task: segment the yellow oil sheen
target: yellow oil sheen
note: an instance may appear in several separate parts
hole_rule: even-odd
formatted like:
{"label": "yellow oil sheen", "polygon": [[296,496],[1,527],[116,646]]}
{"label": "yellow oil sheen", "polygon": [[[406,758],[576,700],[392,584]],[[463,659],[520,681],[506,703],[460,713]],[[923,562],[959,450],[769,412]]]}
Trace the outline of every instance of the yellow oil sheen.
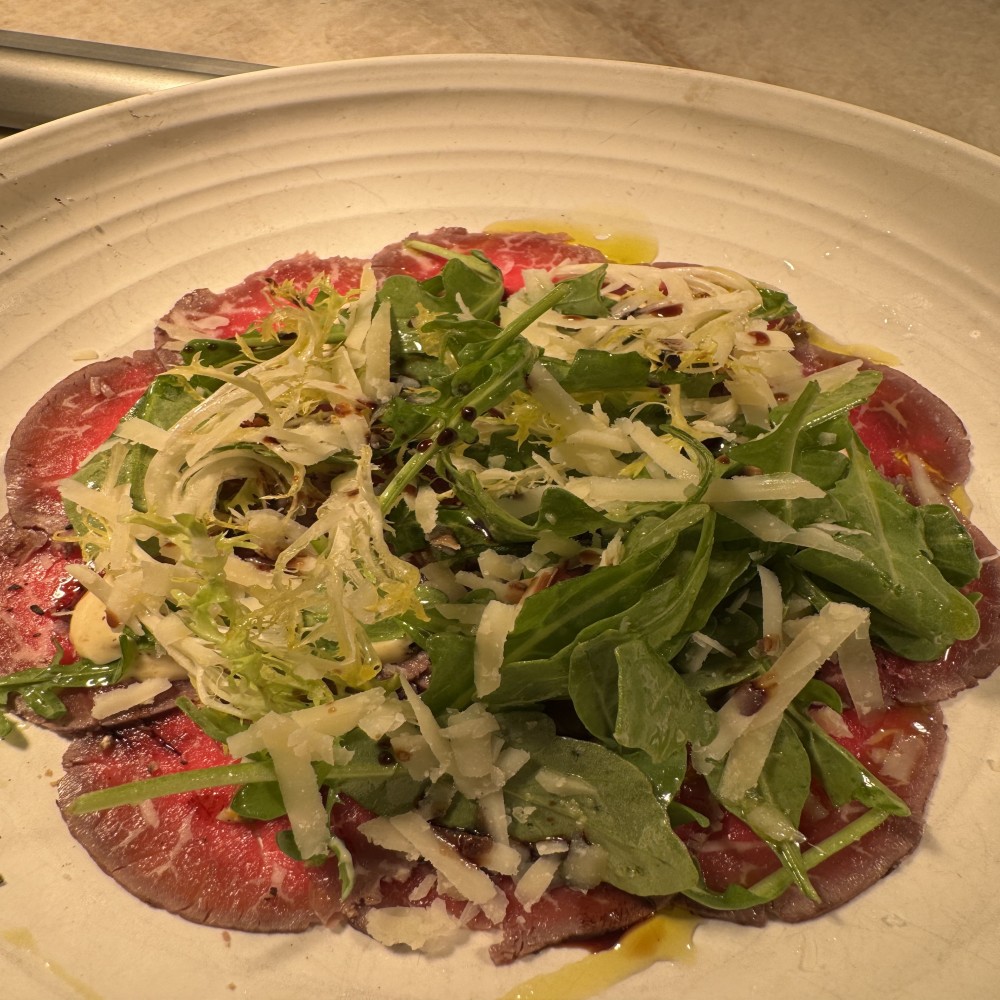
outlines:
{"label": "yellow oil sheen", "polygon": [[499,1000],[589,1000],[658,962],[688,960],[693,954],[693,932],[698,920],[686,914],[658,914],[627,931],[616,946],[606,951],[589,955],[554,972],[542,974],[524,982],[503,996]]}
{"label": "yellow oil sheen", "polygon": [[651,233],[636,225],[620,224],[604,225],[600,222],[553,217],[549,218],[526,218],[494,222],[483,228],[489,233],[502,233],[519,232],[566,233],[574,243],[598,248],[611,262],[629,264],[647,263],[656,259],[658,251],[658,241]]}

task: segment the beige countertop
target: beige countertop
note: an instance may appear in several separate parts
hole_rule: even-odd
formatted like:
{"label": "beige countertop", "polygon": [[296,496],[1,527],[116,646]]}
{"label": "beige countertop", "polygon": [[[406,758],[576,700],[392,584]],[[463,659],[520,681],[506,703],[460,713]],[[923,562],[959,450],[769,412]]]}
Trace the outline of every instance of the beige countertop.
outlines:
{"label": "beige countertop", "polygon": [[741,0],[510,0],[486,4],[478,0],[434,0],[420,5],[407,0],[180,0],[60,0],[57,5],[30,0],[5,0],[0,6],[0,30],[26,32],[278,66],[386,55],[457,52],[496,52],[585,56],[679,66],[775,84],[877,110],[1000,154],[1000,4],[995,0],[908,0],[817,0],[748,2]]}

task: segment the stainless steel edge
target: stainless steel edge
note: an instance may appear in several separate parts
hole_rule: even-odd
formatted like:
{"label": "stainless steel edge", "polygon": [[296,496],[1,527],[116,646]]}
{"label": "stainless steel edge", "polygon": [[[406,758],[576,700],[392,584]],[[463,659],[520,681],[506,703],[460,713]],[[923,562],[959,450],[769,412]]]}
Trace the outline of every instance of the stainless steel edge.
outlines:
{"label": "stainless steel edge", "polygon": [[189,83],[267,68],[261,65],[188,55],[0,30],[0,136],[10,131],[23,129],[123,98],[154,92]]}

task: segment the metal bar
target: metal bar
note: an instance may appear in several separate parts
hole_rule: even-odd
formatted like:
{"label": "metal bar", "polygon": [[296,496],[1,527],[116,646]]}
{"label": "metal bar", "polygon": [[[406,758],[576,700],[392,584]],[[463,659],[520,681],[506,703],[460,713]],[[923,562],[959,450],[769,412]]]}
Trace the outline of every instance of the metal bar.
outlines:
{"label": "metal bar", "polygon": [[267,68],[256,64],[8,31],[0,31],[0,132],[22,129],[120,99],[194,82]]}

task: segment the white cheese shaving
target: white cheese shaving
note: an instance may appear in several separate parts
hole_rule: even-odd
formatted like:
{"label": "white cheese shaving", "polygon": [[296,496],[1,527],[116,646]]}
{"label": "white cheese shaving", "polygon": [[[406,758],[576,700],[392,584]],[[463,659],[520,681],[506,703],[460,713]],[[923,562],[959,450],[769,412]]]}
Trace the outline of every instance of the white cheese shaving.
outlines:
{"label": "white cheese shaving", "polygon": [[869,624],[866,620],[851,634],[847,636],[838,651],[837,659],[855,709],[862,716],[884,707],[884,700],[876,658],[869,636]]}
{"label": "white cheese shaving", "polygon": [[783,646],[783,625],[784,613],[781,586],[777,574],[762,565],[757,567],[761,587],[763,642],[768,653],[778,654]]}
{"label": "white cheese shaving", "polygon": [[376,907],[369,910],[365,925],[366,932],[374,939],[387,946],[403,945],[417,951],[433,955],[447,954],[468,934],[459,918],[451,916],[442,900],[436,898],[427,907]]}
{"label": "white cheese shaving", "polygon": [[[803,621],[802,628],[768,670],[753,682],[754,686],[765,694],[763,705],[751,715],[744,715],[738,698],[730,698],[717,713],[719,723],[717,735],[708,746],[693,748],[693,759],[697,768],[705,774],[731,750],[738,739],[750,730],[772,726],[820,666],[835,653],[846,639],[867,621],[868,611],[851,604],[830,602],[820,612]],[[740,769],[740,786],[746,790],[756,782],[758,776],[747,769]],[[736,782],[734,778],[732,791],[735,796]]]}
{"label": "white cheese shaving", "polygon": [[636,449],[649,455],[666,474],[675,478],[696,482],[700,479],[697,465],[682,454],[680,440],[669,435],[662,437],[657,435],[645,424],[638,420],[619,421],[627,426],[627,432]]}
{"label": "white cheese shaving", "polygon": [[622,467],[606,444],[587,441],[574,445],[567,442],[574,433],[591,432],[601,437],[608,429],[608,425],[592,413],[587,413],[543,366],[536,364],[529,374],[527,381],[529,391],[546,412],[551,422],[567,436],[567,440],[551,450],[574,468],[586,473],[596,475],[616,475]]}
{"label": "white cheese shaving", "polygon": [[95,719],[100,720],[141,705],[150,703],[160,694],[170,689],[172,682],[167,678],[160,677],[138,681],[121,688],[114,688],[95,693],[91,713]]}
{"label": "white cheese shaving", "polygon": [[561,863],[560,857],[550,855],[537,858],[517,881],[514,893],[515,897],[525,910],[530,912],[535,903],[538,902],[552,883]]}
{"label": "white cheese shaving", "polygon": [[568,854],[562,864],[562,874],[566,881],[575,888],[586,889],[593,887],[604,881],[607,873],[608,857],[606,849],[596,844],[591,844],[581,839],[572,840]]}
{"label": "white cheese shaving", "polygon": [[[271,758],[297,849],[304,859],[326,854],[331,838],[329,822],[312,762],[314,755],[294,739],[296,732],[303,732],[290,715],[281,715],[271,712],[259,719],[251,728],[261,745],[255,749],[265,749]],[[230,752],[237,756],[243,756],[232,747],[233,736],[230,741]],[[236,736],[245,736],[249,731]]]}
{"label": "white cheese shaving", "polygon": [[504,646],[508,635],[514,627],[519,610],[519,605],[511,605],[493,599],[486,605],[476,633],[474,651],[474,679],[477,696],[482,698],[498,688],[501,681],[500,673],[504,655]]}
{"label": "white cheese shaving", "polygon": [[122,421],[115,430],[115,436],[120,439],[145,445],[155,450],[159,450],[166,442],[169,436],[169,431],[138,417],[131,417]]}
{"label": "white cheese shaving", "polygon": [[412,811],[388,818],[389,822],[419,856],[429,861],[461,897],[484,907],[504,899],[503,894],[483,871],[464,859],[452,846],[436,835],[427,821],[416,812]]}
{"label": "white cheese shaving", "polygon": [[438,494],[428,485],[420,485],[412,506],[418,524],[426,536],[430,537],[437,526],[440,501]]}

